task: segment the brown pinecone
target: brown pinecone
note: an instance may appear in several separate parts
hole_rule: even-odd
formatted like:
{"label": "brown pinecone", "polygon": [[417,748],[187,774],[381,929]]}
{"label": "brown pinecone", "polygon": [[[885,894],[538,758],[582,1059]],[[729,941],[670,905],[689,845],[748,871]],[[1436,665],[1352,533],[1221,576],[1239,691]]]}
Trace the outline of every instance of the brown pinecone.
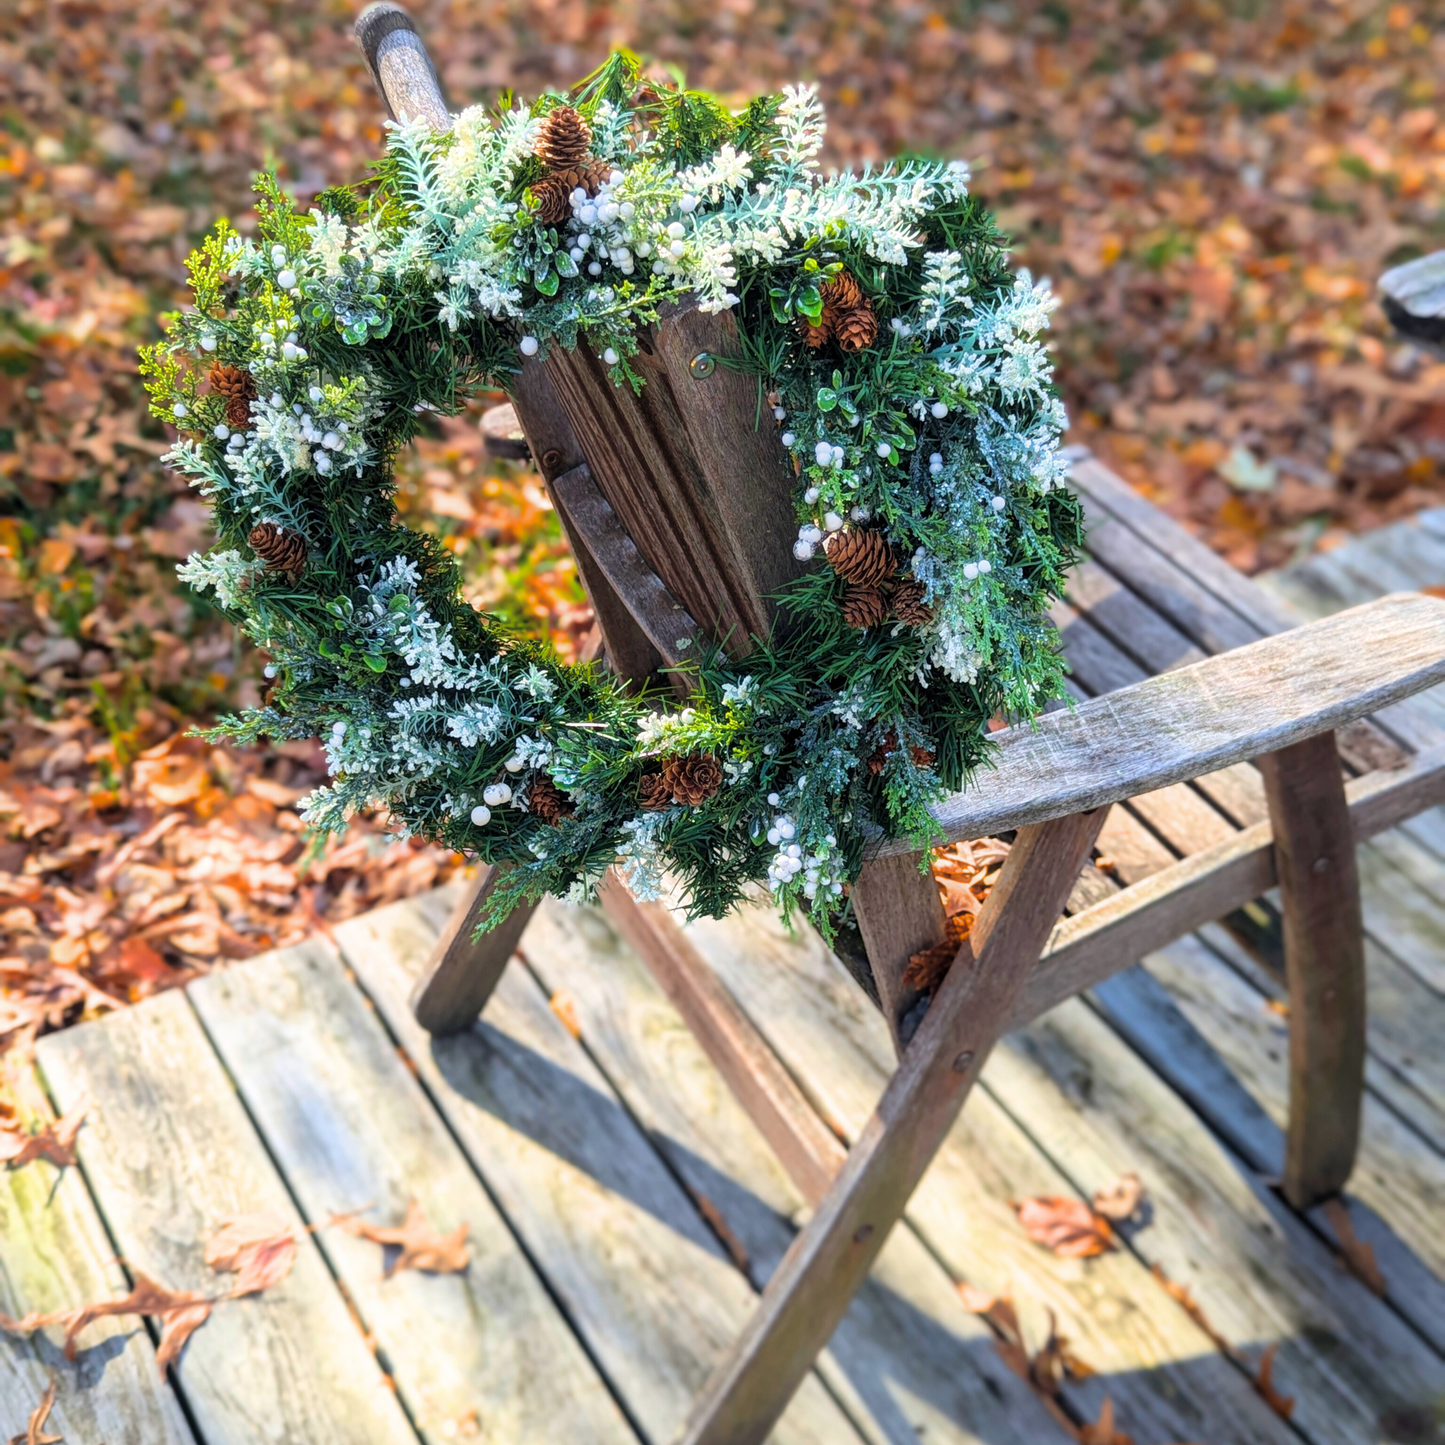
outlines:
{"label": "brown pinecone", "polygon": [[858,307],[836,317],[834,321],[834,337],[841,349],[848,352],[857,352],[871,345],[877,336],[878,326],[877,318],[870,302],[865,299]]}
{"label": "brown pinecone", "polygon": [[527,799],[528,811],[550,825],[555,825],[574,811],[574,805],[570,799],[555,783],[549,775],[540,772],[530,781]]}
{"label": "brown pinecone", "polygon": [[896,559],[883,533],[874,529],[853,528],[830,534],[824,542],[825,554],[834,571],[847,582],[863,587],[875,589],[890,578],[896,570]]}
{"label": "brown pinecone", "polygon": [[638,794],[640,807],[645,811],[663,811],[671,805],[671,792],[663,772],[646,773],[639,779]]}
{"label": "brown pinecone", "polygon": [[802,339],[810,348],[817,349],[826,343],[831,337],[831,328],[825,312],[818,325],[814,325],[807,317],[800,317],[797,322],[797,329]]}
{"label": "brown pinecone", "polygon": [[545,118],[533,153],[554,171],[570,170],[584,164],[589,154],[591,138],[590,129],[580,113],[570,106],[562,106],[554,110]]}
{"label": "brown pinecone", "polygon": [[932,767],[936,761],[936,754],[921,745],[914,744],[909,747],[910,755],[914,765],[921,768]]}
{"label": "brown pinecone", "polygon": [[254,379],[249,371],[221,363],[217,363],[210,368],[209,380],[214,391],[225,400],[227,424],[234,429],[246,429],[250,420],[250,404],[257,396]]}
{"label": "brown pinecone", "polygon": [[695,753],[682,757],[673,757],[666,762],[662,776],[665,784],[675,801],[686,806],[696,807],[714,795],[722,784],[723,771],[716,757],[711,754]]}
{"label": "brown pinecone", "polygon": [[570,197],[574,187],[561,174],[553,173],[544,177],[530,189],[538,219],[545,224],[555,226],[565,224],[572,214]]}
{"label": "brown pinecone", "polygon": [[262,522],[253,528],[248,535],[248,543],[257,556],[266,563],[269,570],[298,573],[303,569],[307,554],[306,542],[299,534],[285,531],[274,523]]}
{"label": "brown pinecone", "polygon": [[894,617],[908,626],[917,627],[924,626],[932,620],[933,611],[924,601],[925,590],[924,584],[909,575],[898,583],[892,595],[892,609]]}
{"label": "brown pinecone", "polygon": [[885,620],[888,610],[887,600],[881,590],[876,587],[849,585],[841,605],[842,618],[848,626],[859,629],[865,629],[876,625]]}
{"label": "brown pinecone", "polygon": [[902,985],[922,992],[933,992],[946,976],[970,931],[973,916],[964,911],[948,919],[944,938],[938,943],[911,956],[901,978]]}
{"label": "brown pinecone", "polygon": [[866,765],[870,774],[876,776],[883,771],[888,757],[897,747],[898,743],[896,731],[890,730],[866,761]]}
{"label": "brown pinecone", "polygon": [[836,276],[821,287],[824,307],[824,318],[829,321],[866,303],[865,298],[857,280],[847,270],[840,270]]}

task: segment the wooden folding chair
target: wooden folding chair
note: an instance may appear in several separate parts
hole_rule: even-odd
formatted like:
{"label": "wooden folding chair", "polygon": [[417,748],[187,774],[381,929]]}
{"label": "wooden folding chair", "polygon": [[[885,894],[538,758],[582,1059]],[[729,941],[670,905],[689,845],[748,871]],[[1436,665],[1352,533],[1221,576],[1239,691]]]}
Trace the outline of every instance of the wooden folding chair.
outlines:
{"label": "wooden folding chair", "polygon": [[[1283,1192],[1299,1208],[1342,1188],[1354,1163],[1363,1086],[1365,1001],[1362,919],[1353,843],[1445,798],[1445,752],[1403,750],[1376,733],[1394,766],[1344,781],[1334,731],[1445,679],[1445,600],[1398,595],[1162,674],[998,735],[997,764],[938,813],[949,841],[1015,832],[1013,848],[961,952],[930,1000],[904,984],[908,958],[946,935],[937,886],[899,843],[867,863],[851,894],[866,956],[842,959],[888,1019],[900,1064],[867,1126],[845,1152],[664,907],[636,902],[613,873],[601,890],[609,914],[651,969],[816,1210],[767,1284],[755,1317],[701,1394],[682,1438],[689,1445],[744,1445],[764,1439],[845,1311],[1002,1034],[1195,928],[1279,886],[1290,1003],[1290,1113]],[[768,596],[795,575],[790,463],[771,426],[758,427],[756,381],[717,363],[740,349],[733,319],[678,306],[640,339],[641,395],[617,388],[585,347],[526,362],[510,390],[516,415],[557,509],[597,616],[606,664],[621,677],[640,680],[683,658],[690,640],[708,631],[743,656],[772,620]],[[1251,759],[1263,775],[1269,818],[1061,923],[1061,914],[1111,805]],[[474,943],[471,932],[497,872],[484,866],[445,930],[412,1003],[419,1022],[438,1035],[472,1026],[528,923],[526,908]],[[393,115],[450,124],[430,63],[404,10],[384,4],[358,20],[357,34]]]}

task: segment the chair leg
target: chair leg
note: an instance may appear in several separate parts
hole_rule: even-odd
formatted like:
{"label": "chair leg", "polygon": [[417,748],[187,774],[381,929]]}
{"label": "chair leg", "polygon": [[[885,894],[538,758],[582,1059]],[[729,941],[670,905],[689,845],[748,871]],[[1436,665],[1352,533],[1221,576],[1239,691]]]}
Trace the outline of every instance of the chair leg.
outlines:
{"label": "chair leg", "polygon": [[441,932],[425,971],[412,992],[411,1005],[414,1017],[432,1035],[444,1035],[464,1031],[476,1021],[496,985],[536,906],[528,903],[517,907],[503,922],[475,942],[472,937],[483,907],[497,882],[498,868],[483,863]]}
{"label": "chair leg", "polygon": [[1290,1102],[1283,1189],[1292,1205],[1301,1209],[1342,1189],[1353,1167],[1358,1143],[1364,1078],[1367,1007],[1361,899],[1354,841],[1334,733],[1326,733],[1257,759],[1266,786],[1283,904],[1283,929],[1289,1004]]}
{"label": "chair leg", "polygon": [[1022,829],[988,904],[940,988],[875,1111],[857,1138],[835,1183],[776,1269],[746,1330],[703,1389],[682,1436],[682,1445],[761,1445],[837,1325],[957,1115],[992,1046],[1003,1031],[1094,840],[1107,809]]}

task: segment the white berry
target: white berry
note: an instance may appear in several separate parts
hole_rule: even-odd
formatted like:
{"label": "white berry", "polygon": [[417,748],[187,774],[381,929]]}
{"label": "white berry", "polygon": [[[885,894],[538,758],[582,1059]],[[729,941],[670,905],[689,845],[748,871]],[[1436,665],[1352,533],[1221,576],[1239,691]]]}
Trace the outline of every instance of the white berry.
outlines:
{"label": "white berry", "polygon": [[514,755],[506,760],[504,766],[507,771],[512,773],[516,773],[522,770],[525,765],[523,759]]}
{"label": "white berry", "polygon": [[519,349],[524,356],[534,356],[539,350],[539,341],[535,336],[525,335],[520,339]]}
{"label": "white berry", "polygon": [[470,819],[475,826],[484,827],[489,823],[492,815],[489,807],[479,804],[471,810]]}
{"label": "white berry", "polygon": [[287,291],[297,285],[297,280],[295,272],[288,268],[278,272],[276,278],[277,285]]}
{"label": "white berry", "polygon": [[931,408],[931,414],[936,419],[944,419],[949,413],[949,409],[945,403],[940,401],[934,403]]}
{"label": "white berry", "polygon": [[605,363],[609,365],[616,365],[619,359],[619,355],[615,348],[609,347],[604,351],[602,358]]}
{"label": "white berry", "polygon": [[512,798],[512,790],[507,784],[498,782],[485,788],[483,796],[485,804],[493,807],[502,806],[510,802]]}

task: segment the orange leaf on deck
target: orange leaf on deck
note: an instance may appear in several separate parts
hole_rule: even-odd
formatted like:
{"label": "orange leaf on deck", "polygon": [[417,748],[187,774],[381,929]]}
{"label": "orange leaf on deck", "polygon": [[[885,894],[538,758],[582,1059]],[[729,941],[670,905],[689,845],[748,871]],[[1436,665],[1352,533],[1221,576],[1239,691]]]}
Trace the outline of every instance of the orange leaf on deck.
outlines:
{"label": "orange leaf on deck", "polygon": [[1039,1196],[1012,1203],[1020,1223],[1031,1239],[1065,1258],[1085,1258],[1099,1255],[1115,1248],[1110,1223],[1081,1200],[1064,1196]]}
{"label": "orange leaf on deck", "polygon": [[1095,1192],[1092,1198],[1092,1206],[1095,1212],[1114,1223],[1122,1223],[1135,1215],[1143,1204],[1146,1194],[1144,1187],[1137,1174],[1129,1172],[1122,1175],[1111,1184]]}
{"label": "orange leaf on deck", "polygon": [[78,1352],[78,1336],[91,1322],[103,1317],[130,1314],[146,1315],[160,1320],[163,1328],[156,1357],[162,1375],[177,1356],[191,1334],[209,1317],[214,1300],[191,1292],[172,1291],[156,1283],[138,1271],[132,1271],[136,1282],[130,1293],[120,1299],[87,1304],[74,1309],[41,1314],[31,1313],[18,1320],[0,1314],[0,1330],[11,1333],[27,1334],[52,1325],[61,1325],[64,1331],[66,1359],[73,1360]]}
{"label": "orange leaf on deck", "polygon": [[1271,1408],[1283,1418],[1289,1419],[1296,1404],[1294,1398],[1282,1396],[1273,1386],[1272,1377],[1273,1366],[1278,1347],[1277,1341],[1268,1346],[1263,1353],[1253,1383],[1257,1391]]}
{"label": "orange leaf on deck", "polygon": [[291,1271],[298,1246],[290,1222],[279,1215],[262,1211],[227,1218],[218,1231],[207,1240],[204,1252],[205,1263],[218,1272],[237,1271],[238,1277],[231,1291],[233,1297],[258,1292],[279,1283]]}
{"label": "orange leaf on deck", "polygon": [[1050,1327],[1048,1338],[1030,1363],[1030,1376],[1037,1387],[1051,1394],[1057,1395],[1065,1375],[1078,1381],[1096,1373],[1094,1369],[1071,1352],[1067,1338],[1058,1333],[1055,1311],[1048,1309]]}
{"label": "orange leaf on deck", "polygon": [[465,1242],[470,1227],[464,1221],[449,1236],[437,1236],[430,1227],[418,1201],[412,1199],[404,1223],[398,1227],[375,1226],[351,1217],[335,1217],[333,1223],[353,1234],[383,1246],[398,1248],[400,1252],[385,1270],[385,1277],[406,1269],[443,1273],[465,1271],[471,1254]]}
{"label": "orange leaf on deck", "polygon": [[54,1406],[56,1394],[55,1380],[52,1376],[39,1403],[31,1413],[25,1433],[12,1436],[9,1445],[58,1445],[64,1437],[43,1432],[44,1424]]}
{"label": "orange leaf on deck", "polygon": [[1343,1259],[1349,1270],[1377,1295],[1383,1298],[1388,1290],[1372,1247],[1356,1235],[1348,1208],[1342,1199],[1336,1197],[1325,1202],[1324,1211],[1335,1231]]}
{"label": "orange leaf on deck", "polygon": [[1087,1423],[1080,1427],[1078,1437],[1081,1445],[1135,1445],[1132,1437],[1116,1429],[1113,1401],[1107,1396],[1102,1405],[1098,1419],[1092,1423]]}
{"label": "orange leaf on deck", "polygon": [[571,994],[564,990],[558,990],[551,996],[549,1003],[552,1010],[574,1038],[581,1039],[581,1027],[575,1001]]}
{"label": "orange leaf on deck", "polygon": [[45,1123],[32,1134],[0,1127],[0,1162],[16,1169],[40,1158],[46,1158],[59,1167],[75,1165],[74,1142],[87,1112],[86,1106],[81,1105],[54,1121]]}

